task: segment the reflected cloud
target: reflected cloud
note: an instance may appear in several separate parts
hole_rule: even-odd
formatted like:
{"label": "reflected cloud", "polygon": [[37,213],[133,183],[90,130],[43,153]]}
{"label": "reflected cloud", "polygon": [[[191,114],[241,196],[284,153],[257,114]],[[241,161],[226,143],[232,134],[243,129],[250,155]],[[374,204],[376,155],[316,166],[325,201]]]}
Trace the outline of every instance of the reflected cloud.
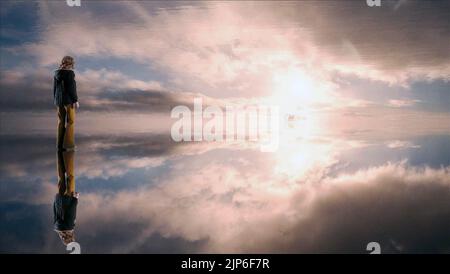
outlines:
{"label": "reflected cloud", "polygon": [[[196,252],[360,252],[368,241],[377,240],[383,245],[383,252],[448,252],[447,230],[448,224],[446,216],[449,212],[449,176],[449,169],[418,169],[409,167],[404,164],[390,164],[331,179],[326,179],[305,184],[299,182],[295,185],[287,184],[260,172],[252,176],[228,165],[211,164],[203,167],[201,172],[185,172],[191,168],[184,166],[182,174],[169,179],[157,188],[144,188],[134,192],[126,192],[111,196],[90,195],[88,203],[91,209],[108,203],[108,209],[100,215],[93,211],[82,219],[83,225],[90,226],[100,220],[114,226],[117,222],[111,217],[118,213],[128,216],[120,221],[133,224],[137,220],[148,225],[138,231],[142,232],[121,247],[115,245],[114,252],[129,252],[143,245],[154,233],[162,235],[168,239],[181,238],[191,242],[206,241]],[[424,242],[411,232],[411,227],[416,227],[427,237]],[[228,171],[225,176],[217,173],[225,167]],[[415,212],[411,218],[405,218],[406,212]]]}
{"label": "reflected cloud", "polygon": [[[368,242],[379,241],[384,253],[447,252],[449,247],[446,219],[450,209],[449,201],[450,171],[446,162],[432,167],[411,165],[407,160],[389,162],[388,154],[380,155],[381,162],[377,163],[377,157],[366,158],[367,151],[374,146],[324,138],[299,140],[290,144],[278,154],[261,153],[257,146],[222,146],[208,143],[190,144],[173,143],[165,136],[137,135],[128,137],[100,136],[80,136],[77,141],[79,149],[76,153],[77,183],[83,202],[78,206],[77,223],[77,238],[86,253],[197,252],[293,252],[350,252],[361,253]],[[9,158],[8,163],[2,161],[2,206],[17,204],[38,210],[38,206],[47,205],[52,200],[56,182],[53,155],[53,137],[38,136],[9,139],[9,145],[5,146],[7,137],[2,136],[2,154]],[[44,237],[46,232],[37,238],[47,243],[45,247],[34,246],[41,252],[60,252],[62,243]],[[409,142],[421,147],[402,146],[405,151],[426,148],[431,145],[419,139]],[[20,240],[5,246],[21,251]],[[370,159],[374,160],[355,169],[350,167]],[[34,216],[36,223],[44,220],[41,213]],[[358,153],[348,158],[342,156],[353,151]],[[21,171],[10,168],[21,164]],[[29,188],[34,185],[35,191],[21,191]],[[382,142],[377,145],[386,148],[386,143]],[[29,154],[17,153],[18,149],[25,151]],[[4,233],[14,233],[6,227]],[[442,150],[444,158],[449,151]],[[290,150],[294,158],[288,158]],[[427,236],[419,239],[418,234]]]}
{"label": "reflected cloud", "polygon": [[420,148],[420,146],[418,145],[416,145],[410,142],[405,141],[395,140],[396,141],[389,142],[385,145],[388,147],[393,149],[404,148]]}

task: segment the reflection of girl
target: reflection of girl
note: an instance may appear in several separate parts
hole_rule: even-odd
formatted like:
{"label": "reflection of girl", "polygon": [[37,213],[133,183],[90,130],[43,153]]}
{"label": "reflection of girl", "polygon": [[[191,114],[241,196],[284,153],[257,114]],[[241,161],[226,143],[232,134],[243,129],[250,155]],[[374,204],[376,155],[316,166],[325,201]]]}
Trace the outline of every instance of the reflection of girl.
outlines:
{"label": "reflection of girl", "polygon": [[79,107],[75,78],[75,74],[73,70],[75,62],[72,56],[65,56],[62,60],[58,70],[55,71],[54,78],[54,103],[57,107],[58,119],[57,148],[60,150],[66,149],[71,150],[75,149],[74,136],[75,108]]}
{"label": "reflection of girl", "polygon": [[76,212],[79,194],[75,190],[74,163],[74,151],[64,152],[58,151],[57,156],[58,182],[58,192],[55,196],[53,207],[54,217],[54,228],[65,245],[75,241],[74,231],[76,220]]}

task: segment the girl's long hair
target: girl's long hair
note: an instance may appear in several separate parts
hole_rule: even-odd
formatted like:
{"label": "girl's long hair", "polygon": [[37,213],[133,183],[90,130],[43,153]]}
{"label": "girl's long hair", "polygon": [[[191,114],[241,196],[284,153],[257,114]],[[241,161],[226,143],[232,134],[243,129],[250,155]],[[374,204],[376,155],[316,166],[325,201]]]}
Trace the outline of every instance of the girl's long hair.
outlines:
{"label": "girl's long hair", "polygon": [[70,56],[64,56],[59,66],[59,69],[73,69],[74,67],[74,58]]}

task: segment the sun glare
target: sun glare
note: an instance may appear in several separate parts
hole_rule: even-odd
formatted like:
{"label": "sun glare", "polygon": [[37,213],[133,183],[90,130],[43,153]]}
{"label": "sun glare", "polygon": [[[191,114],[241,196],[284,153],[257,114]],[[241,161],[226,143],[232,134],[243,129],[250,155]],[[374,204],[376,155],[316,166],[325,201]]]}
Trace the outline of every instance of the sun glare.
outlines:
{"label": "sun glare", "polygon": [[274,103],[278,104],[283,112],[294,114],[300,110],[306,108],[319,99],[318,94],[316,90],[316,86],[311,78],[304,72],[296,68],[292,68],[286,71],[278,72],[273,76],[274,91],[273,96]]}
{"label": "sun glare", "polygon": [[294,179],[304,175],[314,170],[314,166],[330,159],[319,159],[313,155],[328,155],[328,153],[318,153],[319,151],[329,149],[314,142],[314,137],[320,132],[320,123],[313,105],[324,101],[324,91],[320,88],[320,84],[316,81],[306,72],[298,68],[290,68],[290,69],[277,72],[273,77],[274,90],[269,102],[279,106],[281,122],[280,130],[279,134],[280,138],[280,143],[279,148],[274,155],[277,163],[274,167],[274,171],[285,175],[290,179]]}

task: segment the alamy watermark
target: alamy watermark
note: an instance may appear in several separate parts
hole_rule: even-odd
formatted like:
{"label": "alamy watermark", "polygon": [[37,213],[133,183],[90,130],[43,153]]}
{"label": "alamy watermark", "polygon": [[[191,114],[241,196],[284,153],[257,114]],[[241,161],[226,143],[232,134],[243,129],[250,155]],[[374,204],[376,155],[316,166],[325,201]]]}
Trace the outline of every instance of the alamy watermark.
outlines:
{"label": "alamy watermark", "polygon": [[381,247],[379,243],[377,242],[369,242],[366,247],[367,252],[368,251],[372,251],[368,254],[381,254]]}
{"label": "alamy watermark", "polygon": [[260,150],[264,152],[273,152],[278,149],[279,139],[279,110],[278,106],[267,106],[263,105],[240,107],[232,105],[228,105],[223,108],[216,106],[208,106],[203,109],[203,103],[202,98],[195,98],[192,112],[189,107],[183,105],[174,107],[171,112],[171,118],[179,119],[172,125],[171,132],[171,137],[175,142],[208,141],[224,142],[245,141],[251,141],[260,143]]}
{"label": "alamy watermark", "polygon": [[381,0],[366,0],[367,5],[370,7],[380,7],[381,5]]}
{"label": "alamy watermark", "polygon": [[70,7],[80,7],[81,5],[81,0],[66,0],[66,4]]}
{"label": "alamy watermark", "polygon": [[81,254],[81,247],[79,243],[75,242],[73,242],[69,243],[66,247],[67,252],[68,251],[72,251],[68,254]]}

